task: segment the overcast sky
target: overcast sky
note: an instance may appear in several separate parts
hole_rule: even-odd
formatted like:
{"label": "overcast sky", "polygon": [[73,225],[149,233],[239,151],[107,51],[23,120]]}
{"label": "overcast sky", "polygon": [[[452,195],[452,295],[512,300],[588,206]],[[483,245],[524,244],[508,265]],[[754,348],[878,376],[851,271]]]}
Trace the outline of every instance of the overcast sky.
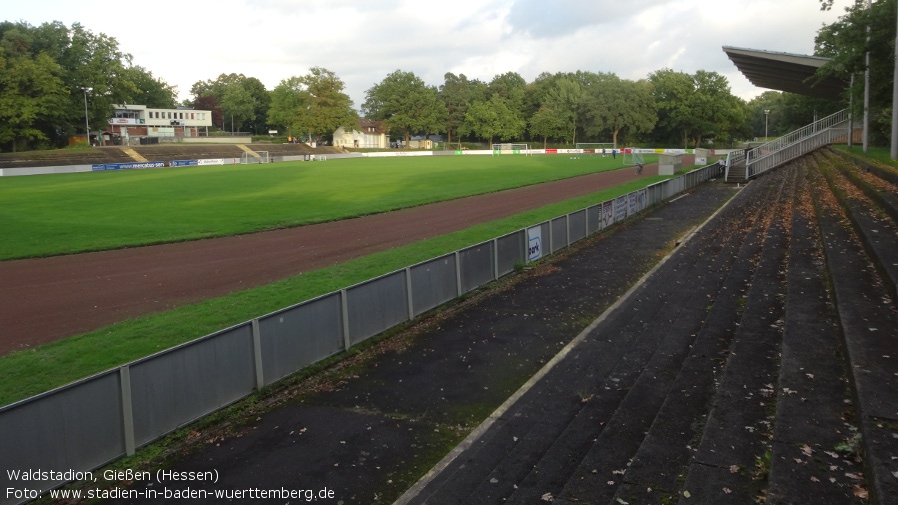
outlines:
{"label": "overcast sky", "polygon": [[733,94],[748,100],[765,91],[748,83],[721,49],[726,46],[813,55],[814,37],[821,26],[836,21],[850,0],[837,0],[832,12],[820,12],[819,0],[462,0],[444,3],[402,0],[331,3],[290,0],[183,0],[179,2],[135,3],[86,0],[3,1],[2,19],[36,25],[57,20],[69,26],[77,22],[95,34],[103,33],[117,40],[121,50],[133,56],[133,62],[178,88],[180,99],[190,99],[189,88],[197,81],[214,79],[222,73],[239,73],[259,79],[270,91],[283,79],[306,74],[311,67],[324,67],[336,73],[346,83],[346,90],[357,109],[364,103],[366,91],[396,69],[413,72],[430,85],[440,86],[447,71],[488,82],[497,74],[516,71],[529,83],[542,72],[592,71],[613,73],[622,78],[636,80],[663,68],[692,73],[698,70],[715,71],[727,77]]}

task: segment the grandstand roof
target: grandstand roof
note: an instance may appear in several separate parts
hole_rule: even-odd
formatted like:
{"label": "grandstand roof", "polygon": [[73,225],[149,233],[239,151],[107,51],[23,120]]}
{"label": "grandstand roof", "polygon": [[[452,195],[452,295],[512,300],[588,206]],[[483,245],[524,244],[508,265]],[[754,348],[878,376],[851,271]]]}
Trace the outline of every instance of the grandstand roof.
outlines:
{"label": "grandstand roof", "polygon": [[830,100],[839,100],[848,86],[849,82],[833,77],[827,77],[818,81],[816,71],[832,59],[821,57],[723,46],[723,50],[750,82],[758,87],[805,95]]}

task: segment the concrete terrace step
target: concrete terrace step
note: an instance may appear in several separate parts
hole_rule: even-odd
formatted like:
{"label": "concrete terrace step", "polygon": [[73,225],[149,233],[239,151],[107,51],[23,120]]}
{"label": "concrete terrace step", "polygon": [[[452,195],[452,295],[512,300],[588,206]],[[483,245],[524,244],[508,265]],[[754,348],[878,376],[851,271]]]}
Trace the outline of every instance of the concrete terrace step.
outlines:
{"label": "concrete terrace step", "polygon": [[[824,180],[818,157],[809,155],[752,181],[718,216],[662,267],[595,328],[442,473],[401,503],[562,503],[818,503],[823,504],[898,503],[898,325],[895,301],[854,231],[869,238],[872,229],[891,229],[872,202],[845,189],[846,179],[838,174],[827,174],[853,196],[840,202]],[[852,209],[854,227],[849,226],[840,204]],[[894,250],[868,248],[894,261]]]}
{"label": "concrete terrace step", "polygon": [[[521,400],[524,405],[509,416],[501,434],[483,443],[491,448],[478,451],[466,460],[464,471],[441,491],[432,494],[427,503],[522,503],[538,502],[544,496],[564,497],[560,490],[595,440],[604,457],[612,444],[638,444],[639,437],[621,435],[621,431],[636,429],[640,437],[656,412],[645,399],[654,391],[659,405],[667,388],[658,385],[672,381],[707,310],[710,294],[719,290],[727,269],[742,244],[743,234],[719,236],[719,230],[706,235],[700,248],[715,252],[704,255],[679,256],[649,280],[649,284],[633,295],[638,301],[623,306],[613,315],[625,328],[614,333],[640,337],[613,340],[603,335],[592,335],[579,345],[574,355],[543,379],[547,384]],[[674,295],[681,285],[699,281],[706,286],[691,300],[678,300]],[[505,429],[511,425],[520,425],[534,417],[540,419],[526,432]],[[624,459],[611,466],[618,471],[627,466],[627,459],[637,448],[617,452]],[[642,424],[619,425],[620,419],[632,420],[635,415],[648,416]],[[622,400],[629,401],[629,409],[625,415],[616,414]],[[671,321],[671,325],[663,325],[647,328],[646,321]],[[608,478],[617,479],[609,468],[607,476],[599,476],[603,489]],[[501,464],[491,470],[495,458],[497,453],[503,453]]]}
{"label": "concrete terrace step", "polygon": [[[649,398],[663,399],[669,361],[678,362],[693,334],[691,327],[697,324],[694,310],[698,306],[699,319],[706,309],[707,296],[697,295],[701,300],[678,300],[673,296],[678,286],[688,282],[716,283],[713,273],[708,274],[709,264],[718,262],[720,256],[727,254],[723,252],[703,258],[691,255],[676,258],[650,281],[651,285],[642,287],[632,295],[640,301],[631,305],[625,304],[611,318],[617,317],[626,326],[618,333],[624,338],[616,339],[593,332],[577,349],[576,360],[584,370],[595,371],[590,365],[598,360],[606,361],[609,353],[601,348],[611,346],[617,359],[614,368],[598,377],[590,384],[571,387],[570,378],[579,374],[563,365],[553,371],[554,393],[579,402],[583,407],[546,449],[525,453],[530,458],[519,458],[512,454],[500,468],[513,465],[525,470],[508,498],[511,503],[536,503],[547,493],[558,497],[570,475],[594,445],[603,444],[604,453],[628,453],[603,442],[607,432],[640,429],[631,421],[639,416],[654,416],[654,411]],[[662,327],[647,328],[645,322],[651,320],[672,321],[667,330]],[[625,417],[629,422],[625,428],[618,425],[619,412],[629,406],[630,410]],[[626,446],[630,437],[612,437],[612,443]],[[549,438],[541,429],[538,436]],[[533,465],[529,464],[536,456],[540,457]],[[490,480],[501,475],[495,471]],[[479,498],[485,490],[473,494]],[[518,447],[526,445],[525,439]]]}
{"label": "concrete terrace step", "polygon": [[[776,417],[769,469],[767,503],[803,503],[810,499],[814,503],[865,503],[854,491],[859,482],[851,477],[857,473],[860,465],[851,455],[837,449],[852,438],[856,425],[840,331],[832,297],[826,281],[827,276],[820,233],[808,183],[807,160],[802,160],[791,225],[792,239],[790,243],[787,280],[786,316],[783,335],[781,368],[776,390]],[[756,468],[752,471],[760,473],[765,468]]]}
{"label": "concrete terrace step", "polygon": [[786,203],[794,188],[794,177],[782,171],[759,182],[769,187],[768,194],[775,194],[768,210],[770,225],[758,263],[758,269],[746,295],[744,310],[729,353],[701,438],[689,467],[681,495],[690,497],[696,503],[749,503],[759,495],[765,483],[756,481],[750,471],[769,449],[775,390],[779,368],[779,348],[782,336],[784,290],[783,273],[789,237],[782,220],[788,208]]}
{"label": "concrete terrace step", "polygon": [[[620,369],[621,355],[635,349],[606,339],[580,345],[576,356],[557,369],[553,369],[545,379],[544,386],[530,391],[515,408],[506,414],[492,437],[481,446],[485,449],[474,452],[466,459],[464,468],[457,471],[443,492],[434,493],[427,503],[468,503],[474,495],[480,503],[501,503],[527,474],[547,449],[572,422],[581,424],[584,419],[608,419],[626,392],[625,380],[621,378],[625,373]],[[672,290],[682,276],[671,269],[661,285]],[[606,391],[601,401],[584,401],[596,388]],[[589,441],[595,435],[585,430],[574,430],[574,435]],[[650,319],[655,316],[650,309],[630,316],[639,319]],[[643,328],[643,322],[636,322],[639,329]],[[636,344],[638,340],[632,339],[628,344]],[[582,347],[590,347],[590,351],[584,351]],[[575,457],[574,464],[580,459]]]}
{"label": "concrete terrace step", "polygon": [[[868,474],[865,478],[870,487],[865,488],[878,503],[898,503],[898,358],[895,351],[898,347],[898,312],[896,302],[876,268],[871,266],[876,261],[865,247],[852,226],[845,226],[850,221],[856,226],[865,226],[863,220],[848,220],[838,200],[830,193],[819,194],[815,191],[815,203],[819,219],[840,324],[845,344],[854,396],[853,406],[857,411],[857,438],[853,437],[847,440],[845,446],[863,457]],[[827,184],[823,177],[812,170],[814,177],[810,183],[818,188]],[[887,258],[895,259],[894,250]]]}
{"label": "concrete terrace step", "polygon": [[[863,243],[868,254],[878,269],[887,290],[892,298],[898,297],[898,264],[896,260],[898,248],[898,228],[895,220],[898,215],[898,208],[890,207],[891,202],[898,199],[898,191],[893,188],[890,194],[881,196],[874,201],[857,185],[864,180],[859,176],[851,176],[859,169],[843,164],[833,163],[833,159],[820,155],[815,155],[814,160],[850,220],[857,235]],[[867,190],[874,192],[873,188]]]}
{"label": "concrete terrace step", "polygon": [[834,166],[872,201],[891,217],[893,221],[898,221],[898,181],[891,181],[880,176],[886,175],[884,170],[876,171],[870,170],[856,163],[853,159],[840,157],[832,150],[827,150],[819,153]]}
{"label": "concrete terrace step", "polygon": [[[584,342],[569,354],[571,360],[564,360],[567,373],[554,373],[554,369],[544,378],[550,383],[545,387],[528,391],[513,407],[494,420],[492,427],[469,448],[456,458],[428,484],[424,491],[405,498],[407,503],[466,503],[473,499],[478,503],[501,503],[514,489],[514,485],[530,471],[532,463],[521,465],[516,462],[522,455],[532,462],[556,439],[554,434],[563,431],[571,419],[588,419],[594,416],[602,416],[596,425],[610,417],[622,397],[626,395],[627,381],[611,373],[620,361],[620,355],[631,349],[616,339],[597,338],[589,342]],[[677,205],[666,206],[655,212],[650,219],[639,221],[628,226],[624,235],[647,235],[657,241],[660,237],[654,230],[660,222],[689,222],[692,213],[702,208],[709,193],[702,196],[689,195],[681,201],[694,200],[697,205],[689,205],[679,210]],[[595,248],[571,260],[602,267],[603,250]],[[657,311],[657,307],[637,314],[643,321],[636,324],[642,330],[648,317]],[[670,268],[671,282],[662,285],[676,290],[676,276],[684,275]],[[710,191],[728,198],[734,190],[721,186]],[[605,391],[603,396],[583,402],[597,387]],[[589,284],[601,284],[601,277],[586,279]],[[533,452],[521,450],[525,447],[541,449]],[[714,211],[706,208],[701,215],[706,216]],[[629,344],[640,344],[635,338]],[[593,435],[586,434],[588,443]],[[592,351],[580,350],[588,346]],[[490,490],[492,486],[503,490]],[[686,261],[696,262],[696,257]],[[507,457],[511,462],[502,462]]]}
{"label": "concrete terrace step", "polygon": [[863,171],[873,174],[880,179],[886,181],[896,187],[898,187],[898,168],[890,166],[858,156],[852,153],[830,148],[826,150],[831,155],[840,159],[844,162]]}
{"label": "concrete terrace step", "polygon": [[[609,481],[622,481],[613,496],[613,501],[622,500],[634,503],[652,503],[661,500],[675,501],[690,461],[706,421],[711,401],[716,390],[716,382],[726,361],[744,304],[744,298],[753,279],[755,268],[764,245],[763,237],[767,232],[767,205],[755,200],[754,215],[728,217],[747,223],[738,254],[729,254],[730,270],[716,292],[706,301],[710,306],[710,310],[663,404],[637,452],[622,474],[609,476]],[[712,248],[714,237],[692,243],[694,247]]]}
{"label": "concrete terrace step", "polygon": [[[608,502],[630,480],[634,455],[646,446],[645,441],[670,395],[677,390],[676,383],[682,369],[698,340],[709,332],[704,331],[705,321],[718,309],[713,301],[729,277],[733,257],[753,247],[746,242],[744,230],[735,230],[713,225],[683,247],[707,252],[703,254],[686,254],[694,258],[701,258],[694,270],[685,272],[676,291],[664,301],[668,307],[683,307],[674,315],[670,310],[641,321],[645,328],[645,321],[658,321],[637,335],[643,338],[654,332],[658,334],[659,344],[633,384],[622,384],[629,392],[592,444],[589,451],[567,479],[559,479],[566,483],[563,490],[552,490],[555,496],[573,501],[592,500],[598,503]],[[661,279],[651,279],[634,295],[632,305],[652,304],[658,286],[665,282]],[[690,284],[698,285],[689,299],[682,299],[681,287]],[[519,500],[517,492],[511,501],[517,503],[527,503],[541,494],[526,496]],[[550,456],[542,467],[551,469],[552,461]],[[657,488],[663,479],[658,479],[648,486]],[[631,304],[627,303],[621,307],[621,314],[628,310]],[[605,332],[617,333],[611,326]],[[596,392],[596,397],[601,398],[601,392]],[[669,264],[662,270],[674,267]]]}

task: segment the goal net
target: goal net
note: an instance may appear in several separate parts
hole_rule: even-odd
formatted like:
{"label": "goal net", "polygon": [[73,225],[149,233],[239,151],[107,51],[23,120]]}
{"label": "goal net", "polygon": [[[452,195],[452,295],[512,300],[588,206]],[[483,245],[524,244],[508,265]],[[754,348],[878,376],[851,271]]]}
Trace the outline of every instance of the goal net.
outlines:
{"label": "goal net", "polygon": [[260,163],[269,163],[270,160],[268,151],[255,151],[255,155],[251,153],[246,152],[242,153],[241,158],[241,164]]}
{"label": "goal net", "polygon": [[623,160],[623,165],[626,166],[643,165],[645,164],[642,153],[635,150],[630,151],[625,151],[622,156]]}
{"label": "goal net", "polygon": [[501,143],[493,145],[493,155],[510,154],[517,154],[532,155],[530,145],[525,143]]}
{"label": "goal net", "polygon": [[460,141],[456,141],[448,142],[448,141],[443,143],[443,150],[450,151],[459,151],[463,150],[462,145]]}

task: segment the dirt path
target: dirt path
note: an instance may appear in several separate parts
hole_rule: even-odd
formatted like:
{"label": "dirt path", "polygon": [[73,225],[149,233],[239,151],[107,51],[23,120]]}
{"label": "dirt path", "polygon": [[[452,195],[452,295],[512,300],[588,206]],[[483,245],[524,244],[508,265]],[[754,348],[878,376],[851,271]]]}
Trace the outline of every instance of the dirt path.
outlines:
{"label": "dirt path", "polygon": [[[273,282],[277,280],[340,263],[376,252],[464,229],[473,225],[510,216],[524,211],[620,185],[637,178],[633,169],[589,175],[522,188],[461,199],[387,213],[317,225],[216,239],[29,260],[0,261],[0,355],[90,331],[118,322]],[[648,165],[641,177],[657,174],[657,165]],[[690,156],[684,158],[684,165],[693,164]]]}

